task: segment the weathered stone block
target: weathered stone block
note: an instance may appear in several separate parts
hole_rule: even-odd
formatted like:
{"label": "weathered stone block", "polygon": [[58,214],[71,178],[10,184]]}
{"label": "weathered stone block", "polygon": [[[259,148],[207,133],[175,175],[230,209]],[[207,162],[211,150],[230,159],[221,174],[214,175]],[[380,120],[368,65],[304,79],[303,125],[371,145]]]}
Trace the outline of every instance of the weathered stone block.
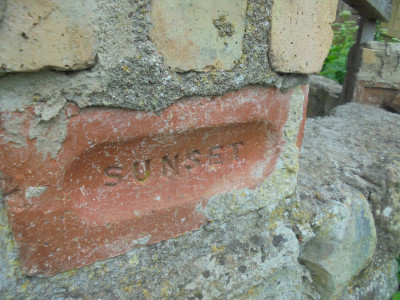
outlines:
{"label": "weathered stone block", "polygon": [[400,44],[396,43],[387,43],[372,41],[367,43],[363,46],[361,56],[362,60],[359,72],[358,71],[357,76],[360,80],[369,82],[372,87],[372,83],[380,84],[385,87],[390,88],[400,88],[400,65],[397,63],[400,56]]}
{"label": "weathered stone block", "polygon": [[287,73],[319,73],[329,50],[333,36],[333,32],[330,24],[335,20],[336,14],[337,0],[319,0],[315,1],[303,0],[280,0],[274,2],[272,7],[270,43],[270,53],[269,53],[271,64],[275,71]]}
{"label": "weathered stone block", "polygon": [[214,69],[231,70],[242,56],[242,43],[245,27],[245,19],[247,4],[247,0],[223,0],[219,1],[209,0],[198,1],[192,0],[175,0],[169,1],[155,0],[152,2],[151,15],[152,21],[154,26],[151,35],[152,40],[155,44],[159,53],[163,56],[165,65],[177,71],[187,71],[191,70],[202,71],[208,71]]}
{"label": "weathered stone block", "polygon": [[2,41],[0,45],[0,72],[14,72],[35,71],[46,67],[61,70],[73,70],[82,69],[95,65],[95,50],[94,45],[95,41],[92,20],[92,1],[33,0],[28,3],[24,0],[6,1],[6,8],[3,19],[0,23],[0,34]]}
{"label": "weathered stone block", "polygon": [[400,45],[395,43],[367,42],[361,50],[361,61],[360,68],[356,74],[355,81],[355,86],[352,98],[353,102],[361,102],[371,104],[378,106],[387,106],[396,109],[395,98],[400,93],[400,66],[398,62],[400,59]]}
{"label": "weathered stone block", "polygon": [[333,299],[342,293],[344,287],[370,263],[375,251],[377,240],[374,220],[367,201],[361,194],[349,194],[343,204],[339,202],[331,207],[331,218],[315,230],[315,236],[305,246],[302,250],[300,257],[301,261],[312,271],[314,282],[323,299]]}
{"label": "weathered stone block", "polygon": [[[367,105],[353,103],[337,107],[331,111],[327,117],[311,119],[307,120],[301,155],[297,189],[301,197],[301,206],[306,207],[313,204],[317,212],[312,223],[315,236],[302,244],[301,257],[306,256],[310,262],[306,263],[314,277],[313,281],[322,295],[334,294],[343,289],[350,277],[354,275],[345,294],[335,299],[390,299],[398,287],[394,258],[398,257],[400,250],[399,227],[400,157],[400,115]],[[370,264],[359,275],[355,275],[368,261],[374,246],[375,230],[377,238],[377,245]],[[327,295],[320,299],[329,299]]]}
{"label": "weathered stone block", "polygon": [[324,76],[318,75],[310,75],[310,88],[309,99],[307,107],[307,118],[321,116],[326,114],[333,108],[339,105],[339,100],[342,90],[342,86],[336,82]]}
{"label": "weathered stone block", "polygon": [[[285,94],[274,88],[253,87],[219,97],[187,99],[171,106],[160,114],[118,110],[91,109],[80,111],[74,106],[61,110],[58,121],[66,124],[65,140],[51,158],[47,153],[47,148],[40,143],[40,138],[53,141],[53,130],[44,109],[28,109],[23,113],[2,113],[1,118],[4,141],[0,145],[1,155],[0,170],[3,175],[0,182],[8,207],[8,213],[14,234],[19,246],[24,269],[27,274],[50,274],[86,265],[102,259],[118,255],[138,246],[147,245],[197,229],[208,221],[223,218],[232,213],[239,214],[264,207],[269,199],[263,193],[282,199],[287,191],[293,191],[295,181],[282,177],[273,187],[264,182],[268,178],[287,172],[295,177],[298,151],[301,141],[304,122],[305,89],[298,88]],[[40,135],[29,138],[25,135],[36,125],[34,114],[39,114],[46,125]],[[275,168],[280,160],[285,162],[280,168]],[[17,118],[23,121],[17,124],[12,120]],[[265,185],[263,189],[257,190],[261,183]]]}

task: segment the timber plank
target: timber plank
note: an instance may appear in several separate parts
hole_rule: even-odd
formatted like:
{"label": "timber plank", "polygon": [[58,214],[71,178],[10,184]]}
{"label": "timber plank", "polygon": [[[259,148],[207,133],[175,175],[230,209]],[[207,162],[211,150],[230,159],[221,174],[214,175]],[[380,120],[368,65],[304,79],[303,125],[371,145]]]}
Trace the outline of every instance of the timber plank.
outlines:
{"label": "timber plank", "polygon": [[360,14],[362,16],[366,17],[370,19],[374,19],[384,21],[389,21],[391,12],[391,4],[392,0],[343,0],[348,4],[356,9]]}

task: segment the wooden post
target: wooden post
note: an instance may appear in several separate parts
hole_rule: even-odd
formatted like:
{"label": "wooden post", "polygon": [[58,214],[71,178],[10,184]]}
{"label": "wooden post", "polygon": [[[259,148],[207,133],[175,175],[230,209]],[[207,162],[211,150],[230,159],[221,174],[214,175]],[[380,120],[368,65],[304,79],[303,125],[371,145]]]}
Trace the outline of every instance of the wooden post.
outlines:
{"label": "wooden post", "polygon": [[347,71],[343,86],[343,90],[339,100],[339,104],[344,104],[353,101],[354,96],[354,92],[356,81],[356,75],[360,67],[361,63],[361,45],[366,42],[374,39],[374,34],[376,27],[376,20],[372,20],[365,17],[361,17],[358,33],[357,40],[350,50],[347,63]]}

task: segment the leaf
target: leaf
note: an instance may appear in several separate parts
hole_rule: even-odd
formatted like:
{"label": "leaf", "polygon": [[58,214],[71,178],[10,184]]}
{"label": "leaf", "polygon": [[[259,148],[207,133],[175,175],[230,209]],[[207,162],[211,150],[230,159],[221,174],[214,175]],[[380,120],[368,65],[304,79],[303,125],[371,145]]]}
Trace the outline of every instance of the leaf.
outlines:
{"label": "leaf", "polygon": [[393,295],[392,300],[400,300],[400,292],[397,292],[397,293]]}

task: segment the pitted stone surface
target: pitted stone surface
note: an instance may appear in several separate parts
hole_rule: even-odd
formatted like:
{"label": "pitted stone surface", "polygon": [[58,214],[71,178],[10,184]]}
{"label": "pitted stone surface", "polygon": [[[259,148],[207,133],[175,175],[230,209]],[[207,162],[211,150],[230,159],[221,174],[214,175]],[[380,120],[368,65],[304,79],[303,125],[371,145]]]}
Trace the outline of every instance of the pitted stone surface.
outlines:
{"label": "pitted stone surface", "polygon": [[269,54],[272,67],[276,72],[309,74],[312,73],[319,73],[321,69],[330,47],[333,35],[331,24],[335,19],[336,13],[337,0],[279,0],[274,2],[272,7],[270,43],[270,52]]}
{"label": "pitted stone surface", "polygon": [[[1,154],[0,170],[3,174],[0,181],[8,207],[12,228],[19,246],[25,273],[50,275],[57,272],[87,265],[98,260],[118,255],[138,246],[155,243],[197,229],[208,221],[224,216],[258,209],[266,205],[264,193],[282,193],[279,188],[293,192],[297,163],[298,148],[301,142],[306,101],[306,87],[283,93],[273,88],[249,87],[220,97],[186,99],[170,107],[161,114],[116,110],[94,109],[80,111],[76,106],[59,107],[54,111],[29,107],[24,114],[8,112],[1,115],[3,127],[0,133],[6,138],[0,146]],[[61,146],[51,157],[41,142],[51,143],[56,134],[60,122],[66,126]],[[284,181],[264,191],[255,189],[268,178],[279,177],[281,173],[290,171],[294,175],[289,182]],[[292,160],[282,167],[276,168],[278,160],[289,153]],[[231,200],[231,205],[238,205],[235,211],[227,205],[221,207],[224,198],[244,200],[239,203]],[[39,130],[38,136],[23,137],[26,132],[31,132],[30,126]],[[22,149],[11,140],[17,135],[21,135]],[[16,117],[23,120],[16,131],[12,131]],[[210,198],[218,205],[206,206]],[[47,122],[54,117],[57,122]]]}
{"label": "pitted stone surface", "polygon": [[210,0],[197,1],[193,0],[175,0],[169,1],[155,0],[152,2],[151,15],[154,28],[151,33],[152,40],[156,45],[159,52],[163,57],[165,65],[177,71],[187,71],[191,70],[206,71],[217,69],[230,70],[238,63],[242,53],[242,46],[246,20],[247,0],[222,0],[218,1]]}
{"label": "pitted stone surface", "polygon": [[[2,41],[0,45],[0,73],[7,72],[17,72],[36,71],[46,67],[61,70],[71,70],[84,69],[94,65],[95,61],[95,42],[92,15],[93,5],[92,1],[35,0],[27,2],[23,0],[6,1],[7,5],[0,26],[0,34]],[[0,4],[0,21],[2,14],[3,0]]]}

